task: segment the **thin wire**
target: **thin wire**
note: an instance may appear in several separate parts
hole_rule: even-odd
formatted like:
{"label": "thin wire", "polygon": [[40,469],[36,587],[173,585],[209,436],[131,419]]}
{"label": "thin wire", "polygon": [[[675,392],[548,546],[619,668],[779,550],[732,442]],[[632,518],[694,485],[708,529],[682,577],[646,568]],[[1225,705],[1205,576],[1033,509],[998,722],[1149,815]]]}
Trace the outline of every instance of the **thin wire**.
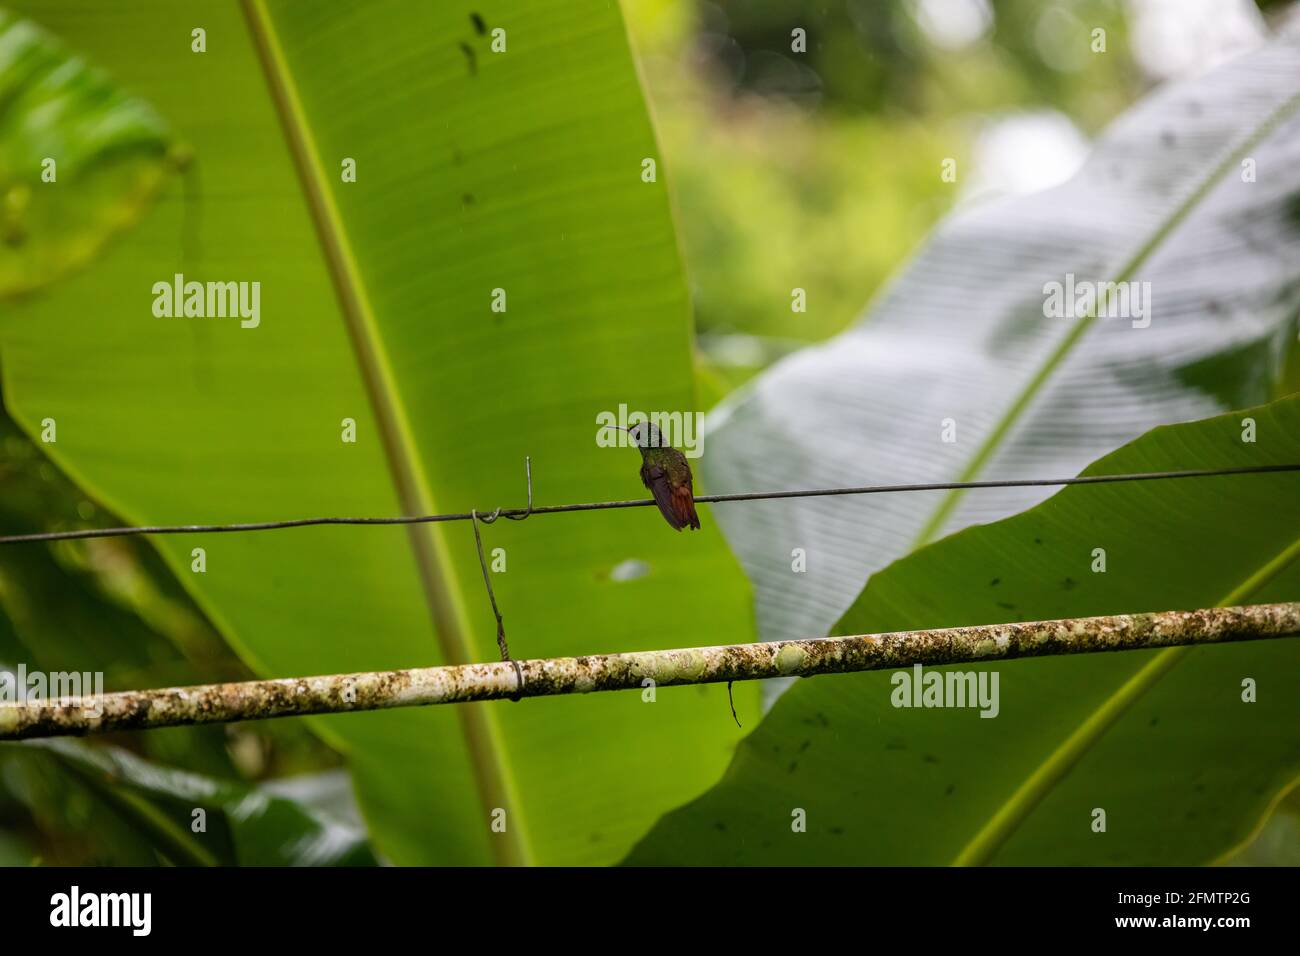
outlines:
{"label": "thin wire", "polygon": [[489,570],[486,561],[478,523],[484,519],[472,510],[471,515],[476,545],[485,584],[497,626],[497,642],[502,661],[509,662],[513,665],[517,677],[516,694],[510,699],[517,702],[522,694],[524,679],[519,663],[512,658],[509,652],[502,615],[498,607],[491,583]]}
{"label": "thin wire", "polygon": [[[471,520],[479,559],[485,585],[496,622],[497,632],[497,642],[502,661],[513,664],[517,680],[515,693],[510,699],[516,702],[521,699],[524,683],[524,677],[519,663],[511,657],[505,633],[503,618],[497,604],[484,551],[478,523],[491,524],[503,515],[502,508],[498,507],[491,516],[479,516],[476,509],[471,511]],[[533,493],[531,463],[531,457],[525,456],[525,463],[527,490],[527,507],[523,515],[509,516],[513,520],[523,520],[533,513]]]}
{"label": "thin wire", "polygon": [[[882,493],[1080,485],[1253,474],[1300,472],[1300,463],[1213,469],[1188,470],[1046,479],[999,480],[868,486],[792,491],[758,492],[699,496],[694,499],[697,503],[710,503],[862,495]],[[400,525],[475,520],[475,511],[459,513],[390,517],[324,517],[230,524],[142,526],[74,530],[0,536],[0,544],[144,535],[197,534],[247,532],[324,525]],[[532,515],[656,506],[654,499],[642,499],[533,507],[530,500],[529,507],[494,511],[490,518],[505,517],[517,521]]]}

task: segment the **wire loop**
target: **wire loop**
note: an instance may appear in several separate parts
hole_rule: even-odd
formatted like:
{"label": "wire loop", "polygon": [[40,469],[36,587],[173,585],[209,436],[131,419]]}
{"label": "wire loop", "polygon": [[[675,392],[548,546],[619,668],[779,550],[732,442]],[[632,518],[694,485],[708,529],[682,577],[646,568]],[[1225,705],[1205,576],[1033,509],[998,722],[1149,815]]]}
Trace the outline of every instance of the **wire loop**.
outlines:
{"label": "wire loop", "polygon": [[[506,514],[505,517],[510,520],[521,521],[530,516],[533,511],[533,494],[531,468],[531,459],[527,455],[525,459],[527,490],[527,507],[523,514]],[[476,520],[489,525],[502,516],[503,507],[498,506],[491,516],[477,515]]]}
{"label": "wire loop", "polygon": [[[498,507],[491,516],[481,515],[473,508],[470,513],[471,522],[474,532],[476,547],[485,585],[497,626],[496,637],[502,661],[512,663],[517,679],[515,694],[509,700],[516,701],[521,699],[524,683],[524,678],[520,664],[511,657],[508,647],[502,615],[499,610],[491,583],[489,570],[486,559],[478,523],[491,524],[502,515],[502,508]],[[533,495],[530,457],[525,457],[528,505],[526,512],[518,516],[506,515],[513,520],[522,520],[532,514],[533,504]]]}

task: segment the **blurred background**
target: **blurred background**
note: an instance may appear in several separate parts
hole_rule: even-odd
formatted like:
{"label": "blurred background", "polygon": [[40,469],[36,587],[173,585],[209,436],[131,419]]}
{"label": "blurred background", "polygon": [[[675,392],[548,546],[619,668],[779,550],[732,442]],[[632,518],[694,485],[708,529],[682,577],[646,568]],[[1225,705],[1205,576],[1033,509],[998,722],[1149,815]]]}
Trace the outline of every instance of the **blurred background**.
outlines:
{"label": "blurred background", "polygon": [[[624,0],[625,14],[659,136],[696,312],[700,403],[705,409],[781,356],[846,329],[940,218],[956,206],[1050,186],[1069,178],[1104,125],[1155,84],[1205,69],[1258,42],[1283,4],[1263,0],[779,0]],[[340,759],[296,720],[115,735],[107,743],[178,772],[145,779],[130,797],[114,790],[114,773],[130,773],[132,764],[105,770],[74,750],[0,749],[0,864],[146,864],[185,855],[139,793],[163,799],[193,787],[233,784],[268,797],[290,793],[356,862],[371,862]],[[104,670],[107,690],[243,678],[248,673],[144,542],[105,538],[44,548],[0,549],[0,664],[23,660],[32,670]],[[79,493],[0,410],[0,529],[23,532],[118,523]],[[1236,862],[1296,863],[1298,799],[1294,795]],[[820,290],[804,313],[790,311],[790,290],[799,285]],[[1105,30],[1105,56],[1061,37],[1086,37],[1096,27]],[[955,159],[962,174],[954,184],[938,175],[945,159]],[[792,30],[806,30],[807,54],[792,54]],[[94,646],[67,636],[96,634]]]}
{"label": "blurred background", "polygon": [[[686,3],[669,0],[627,0],[624,5],[677,207],[680,240],[693,290],[702,368],[701,399],[707,406],[777,357],[846,329],[939,219],[955,206],[1049,187],[1070,178],[1105,125],[1155,84],[1205,70],[1260,41],[1285,3],[1244,0],[841,0],[817,3],[763,0]],[[790,312],[792,287],[816,287],[806,313]],[[1105,31],[1106,54],[1093,55],[1086,41],[1097,27]],[[957,184],[941,181],[940,166],[949,157],[958,164]],[[806,30],[807,54],[792,53],[792,30]]]}

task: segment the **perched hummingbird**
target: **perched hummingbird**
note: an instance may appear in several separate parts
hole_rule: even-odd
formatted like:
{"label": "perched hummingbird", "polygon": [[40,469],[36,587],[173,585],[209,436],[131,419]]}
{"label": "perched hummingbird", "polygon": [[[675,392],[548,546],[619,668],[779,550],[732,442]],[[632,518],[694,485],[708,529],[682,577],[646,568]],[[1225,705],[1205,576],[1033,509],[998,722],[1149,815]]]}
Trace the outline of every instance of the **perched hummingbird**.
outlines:
{"label": "perched hummingbird", "polygon": [[[673,529],[679,531],[688,526],[693,530],[700,529],[700,522],[695,509],[691,470],[684,453],[664,443],[658,428],[648,421],[643,421],[625,430],[641,452],[643,462],[640,473],[644,486],[650,490],[661,513]],[[732,681],[726,685],[732,716],[739,728],[740,724],[732,696]]]}
{"label": "perched hummingbird", "polygon": [[673,529],[679,531],[684,528],[700,529],[700,522],[695,510],[691,470],[684,454],[664,442],[658,429],[650,421],[643,421],[626,430],[639,449],[643,460],[640,475],[645,487],[650,490],[661,513]]}

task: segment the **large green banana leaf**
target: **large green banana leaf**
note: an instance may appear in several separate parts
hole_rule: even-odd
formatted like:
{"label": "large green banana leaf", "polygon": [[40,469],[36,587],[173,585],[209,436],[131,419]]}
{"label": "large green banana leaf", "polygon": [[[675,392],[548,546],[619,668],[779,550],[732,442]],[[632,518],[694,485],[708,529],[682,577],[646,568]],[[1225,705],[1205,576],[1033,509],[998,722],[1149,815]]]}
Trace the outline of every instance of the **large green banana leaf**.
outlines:
{"label": "large green banana leaf", "polygon": [[[1195,419],[1274,398],[1288,351],[1295,353],[1300,303],[1300,28],[1195,80],[1159,90],[1112,124],[1073,180],[1047,192],[980,205],[948,219],[858,326],[822,347],[806,350],[783,361],[710,413],[705,477],[719,491],[1065,476],[1157,425]],[[760,631],[769,640],[825,634],[874,573],[920,544],[969,525],[1005,517],[1043,500],[1045,488],[987,492],[787,500],[719,509],[719,519],[755,585]],[[1085,305],[1077,318],[1045,318],[1049,282],[1065,287],[1073,275],[1075,292],[1086,282],[1138,282],[1146,317],[1094,318]],[[790,573],[791,550],[805,551],[807,573]]]}
{"label": "large green banana leaf", "polygon": [[[28,430],[57,421],[53,458],[109,508],[137,522],[209,522],[317,515],[455,511],[524,503],[524,456],[531,455],[538,504],[638,495],[636,453],[596,445],[596,415],[619,407],[689,411],[693,406],[688,305],[662,179],[644,183],[642,160],[657,153],[616,4],[597,2],[467,4],[138,2],[97,17],[80,4],[42,1],[14,4],[153,105],[194,152],[192,196],[175,184],[99,264],[0,319],[0,348],[8,406]],[[681,688],[646,702],[637,694],[339,716],[315,725],[346,753],[377,849],[398,863],[597,863],[618,859],[663,811],[692,797],[718,778],[736,737],[723,688]],[[417,528],[322,528],[262,534],[159,539],[168,562],[245,659],[263,674],[280,676],[494,658],[495,629],[467,524]],[[753,634],[747,586],[707,513],[699,533],[675,536],[651,510],[537,516],[484,529],[486,549],[505,548],[506,570],[492,577],[516,656],[545,656],[746,639]],[[261,282],[260,325],[244,329],[239,319],[155,318],[152,287],[178,273],[188,280]],[[206,548],[206,572],[191,571],[192,548]],[[490,311],[493,289],[506,290],[507,312]],[[356,421],[356,443],[341,441],[343,419]],[[206,30],[206,52],[191,51],[193,29]],[[356,160],[356,182],[342,181],[344,159]],[[505,29],[505,53],[490,49],[495,29]],[[744,717],[757,701],[749,691],[737,701]]]}
{"label": "large green banana leaf", "polygon": [[[988,667],[937,668],[998,673],[998,713],[985,720],[976,709],[895,708],[893,674],[883,672],[798,680],[741,746],[723,782],[707,795],[665,818],[630,857],[636,863],[772,863],[1189,865],[1213,862],[1250,837],[1275,800],[1300,774],[1300,639],[1005,662]],[[1070,487],[1023,514],[955,534],[877,573],[834,632],[846,634],[1300,599],[1300,473],[1288,473]],[[1299,396],[1235,414],[1155,430],[1091,465],[1086,474],[1300,462]],[[795,807],[806,811],[806,833],[791,831]],[[1242,442],[1244,417],[1255,420],[1256,442]],[[1105,571],[1094,571],[1097,548],[1105,550]],[[1105,812],[1105,832],[1093,830],[1097,809]]]}

